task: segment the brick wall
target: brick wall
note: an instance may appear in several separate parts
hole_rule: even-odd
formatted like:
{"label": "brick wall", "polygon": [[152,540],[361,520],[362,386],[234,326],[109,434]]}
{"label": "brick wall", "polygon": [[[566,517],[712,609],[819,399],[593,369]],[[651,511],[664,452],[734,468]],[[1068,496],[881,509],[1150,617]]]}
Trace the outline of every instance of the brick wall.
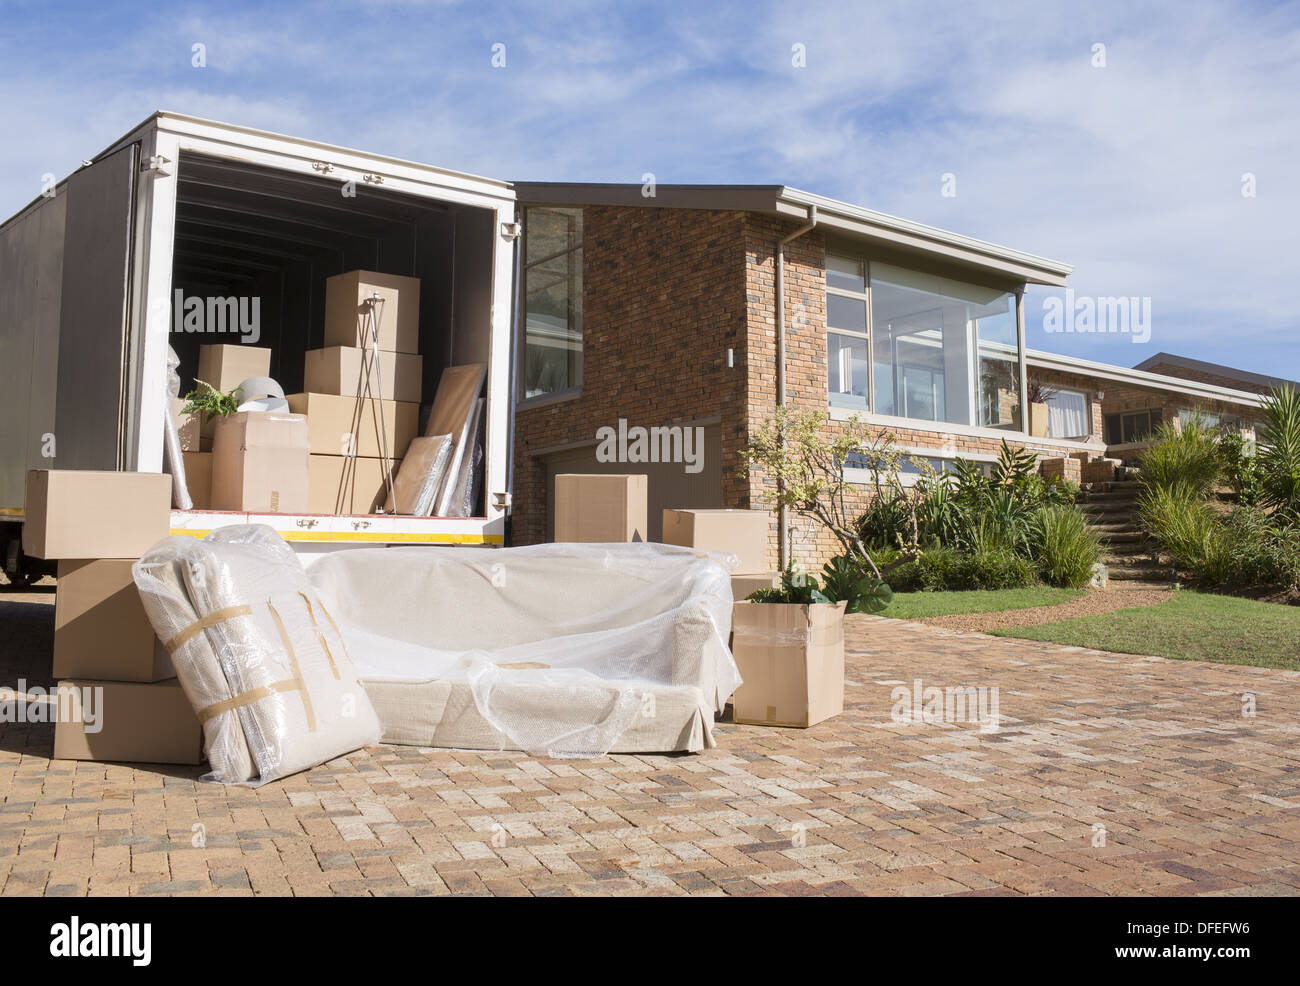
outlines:
{"label": "brick wall", "polygon": [[[752,431],[770,417],[776,404],[775,243],[798,223],[757,214],[631,207],[587,207],[584,219],[584,384],[579,398],[517,411],[512,543],[535,543],[545,539],[547,500],[544,463],[534,453],[594,440],[597,428],[616,425],[619,416],[646,427],[718,415],[722,422],[722,489],[726,507],[768,507],[773,486],[761,477],[739,478],[739,454]],[[818,229],[785,245],[787,402],[793,407],[827,408],[824,237]],[[997,454],[1000,437],[946,431],[941,423],[931,428],[890,429],[899,443],[946,457]],[[834,538],[806,519],[791,514],[795,559],[816,570],[840,549]],[[1030,368],[1030,379],[1095,392],[1100,385],[1087,377]],[[1047,438],[1021,442],[1039,455],[1060,458],[1072,451]],[[777,521],[773,512],[769,529],[768,566],[778,566]],[[870,491],[856,488],[848,506],[855,514],[868,506]],[[1093,431],[1101,435],[1101,407],[1093,401]],[[736,368],[725,367],[726,349],[736,350]]]}
{"label": "brick wall", "polygon": [[[723,493],[729,505],[748,506],[748,485],[737,477],[738,451],[748,440],[744,415],[747,341],[742,213],[629,207],[589,207],[584,210],[583,304],[584,358],[582,393],[579,398],[516,411],[512,544],[527,544],[545,541],[548,495],[544,465],[533,452],[594,440],[598,429],[626,418],[630,426],[651,427],[716,415],[721,416]],[[726,349],[736,350],[736,368],[726,367]]]}
{"label": "brick wall", "polygon": [[1192,396],[1147,389],[1106,384],[1103,389],[1104,395],[1100,409],[1102,414],[1158,409],[1162,410],[1162,420],[1167,421],[1177,417],[1179,409],[1194,409],[1222,415],[1240,416],[1247,425],[1259,415],[1258,409],[1229,401],[1204,399]]}

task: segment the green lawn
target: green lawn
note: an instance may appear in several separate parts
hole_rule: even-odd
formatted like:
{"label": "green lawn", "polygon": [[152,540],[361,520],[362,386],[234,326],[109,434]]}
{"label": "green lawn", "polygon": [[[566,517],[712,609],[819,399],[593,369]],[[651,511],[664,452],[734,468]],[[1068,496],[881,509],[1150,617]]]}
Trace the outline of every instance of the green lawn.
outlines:
{"label": "green lawn", "polygon": [[1300,670],[1300,607],[1180,590],[1169,601],[1152,606],[1131,608],[1047,624],[992,631],[998,635],[1046,641],[1106,651]]}
{"label": "green lawn", "polygon": [[1082,590],[1035,586],[1021,589],[997,590],[910,592],[897,592],[888,607],[879,615],[903,619],[913,619],[949,615],[994,612],[1063,603],[1082,595]]}

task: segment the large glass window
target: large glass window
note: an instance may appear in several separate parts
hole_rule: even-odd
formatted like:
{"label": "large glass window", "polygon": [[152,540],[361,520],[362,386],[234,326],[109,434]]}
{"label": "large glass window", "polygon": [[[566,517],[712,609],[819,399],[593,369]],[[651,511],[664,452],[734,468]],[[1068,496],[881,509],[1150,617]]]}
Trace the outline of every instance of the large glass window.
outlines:
{"label": "large glass window", "polygon": [[582,322],[583,218],[581,209],[537,208],[526,209],[524,229],[524,280],[525,336],[522,349],[521,398],[526,399],[579,388],[582,378],[583,332]]}
{"label": "large glass window", "polygon": [[827,339],[829,404],[870,410],[877,414],[929,421],[1020,430],[1020,367],[1015,294],[876,262],[867,265],[855,259],[831,254],[827,258]]}

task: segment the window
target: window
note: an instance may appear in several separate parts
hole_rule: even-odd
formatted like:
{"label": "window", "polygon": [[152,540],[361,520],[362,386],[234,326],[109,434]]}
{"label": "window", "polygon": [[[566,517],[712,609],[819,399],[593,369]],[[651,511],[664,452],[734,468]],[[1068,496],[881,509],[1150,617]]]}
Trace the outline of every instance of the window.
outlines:
{"label": "window", "polygon": [[1236,415],[1221,414],[1197,409],[1180,408],[1178,414],[1180,421],[1185,424],[1193,420],[1198,420],[1205,428],[1238,431],[1242,428],[1242,419]]}
{"label": "window", "polygon": [[1091,421],[1089,411],[1089,402],[1086,392],[1054,388],[1045,397],[1048,408],[1048,438],[1082,438],[1091,435]]}
{"label": "window", "polygon": [[[906,452],[898,465],[898,475],[903,478],[920,476],[922,472],[922,463],[926,464],[936,473],[952,472],[956,457],[925,454],[928,450]],[[871,470],[872,463],[867,453],[850,453],[845,462],[845,469]],[[976,470],[985,475],[992,475],[993,462],[966,459]]]}
{"label": "window", "polygon": [[577,389],[582,381],[583,333],[582,319],[583,225],[582,209],[534,208],[525,210],[524,237],[524,339],[520,376],[521,398],[525,399]]}
{"label": "window", "polygon": [[829,401],[832,406],[868,410],[868,339],[865,265],[860,261],[839,257],[827,256],[827,336]]}
{"label": "window", "polygon": [[1020,430],[1019,391],[1020,365],[1015,294],[879,263],[869,264],[851,257],[829,254],[826,261],[828,393],[829,405],[918,420]]}
{"label": "window", "polygon": [[1163,419],[1162,409],[1154,408],[1134,412],[1112,413],[1104,415],[1104,440],[1109,445],[1124,444],[1145,441],[1150,438],[1159,427]]}

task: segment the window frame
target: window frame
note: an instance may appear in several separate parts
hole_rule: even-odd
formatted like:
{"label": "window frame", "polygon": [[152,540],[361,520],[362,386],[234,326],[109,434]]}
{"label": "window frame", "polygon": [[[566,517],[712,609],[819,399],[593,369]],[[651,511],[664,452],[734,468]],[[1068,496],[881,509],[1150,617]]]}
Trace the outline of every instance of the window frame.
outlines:
{"label": "window frame", "polygon": [[[867,395],[865,408],[845,400],[843,392],[831,392],[829,365],[830,350],[829,337],[831,333],[855,339],[865,338],[862,333],[830,326],[828,303],[825,330],[827,409],[863,413],[873,418],[884,417],[909,422],[918,428],[952,426],[992,430],[1002,434],[1029,437],[1029,415],[1026,401],[1020,398],[1020,411],[1015,429],[996,428],[979,424],[977,420],[967,424],[909,417],[902,414],[897,382],[895,382],[895,413],[887,415],[877,410],[877,393],[874,320],[872,308],[872,260],[870,256],[828,246],[824,261],[824,289],[827,296],[833,295],[863,301],[866,313],[866,327]],[[1016,374],[1019,388],[1023,389],[1027,374],[1027,351],[1024,332],[1024,287],[1010,289],[976,281],[967,280],[960,282],[999,290],[1011,296],[1016,329]],[[862,272],[864,287],[861,292],[831,285],[829,275],[831,257],[857,264]],[[980,355],[979,342],[974,343],[975,361],[970,371],[977,378],[973,398],[975,417],[979,417],[978,371]],[[931,273],[923,267],[903,267],[921,274]],[[969,319],[966,331],[972,331]]]}
{"label": "window frame", "polygon": [[[516,348],[515,363],[515,405],[519,408],[529,408],[581,398],[585,376],[585,286],[586,282],[585,253],[586,220],[584,207],[531,203],[519,203],[519,211],[521,235],[519,239],[518,284],[516,307],[518,323],[515,335]],[[528,273],[532,268],[580,252],[579,285],[578,295],[581,300],[581,319],[579,329],[580,346],[577,352],[577,383],[563,389],[530,397],[526,395],[527,377],[526,371],[527,359]],[[582,220],[582,234],[565,249],[553,252],[530,262],[527,257],[527,245],[529,214],[534,211],[576,213]]]}

